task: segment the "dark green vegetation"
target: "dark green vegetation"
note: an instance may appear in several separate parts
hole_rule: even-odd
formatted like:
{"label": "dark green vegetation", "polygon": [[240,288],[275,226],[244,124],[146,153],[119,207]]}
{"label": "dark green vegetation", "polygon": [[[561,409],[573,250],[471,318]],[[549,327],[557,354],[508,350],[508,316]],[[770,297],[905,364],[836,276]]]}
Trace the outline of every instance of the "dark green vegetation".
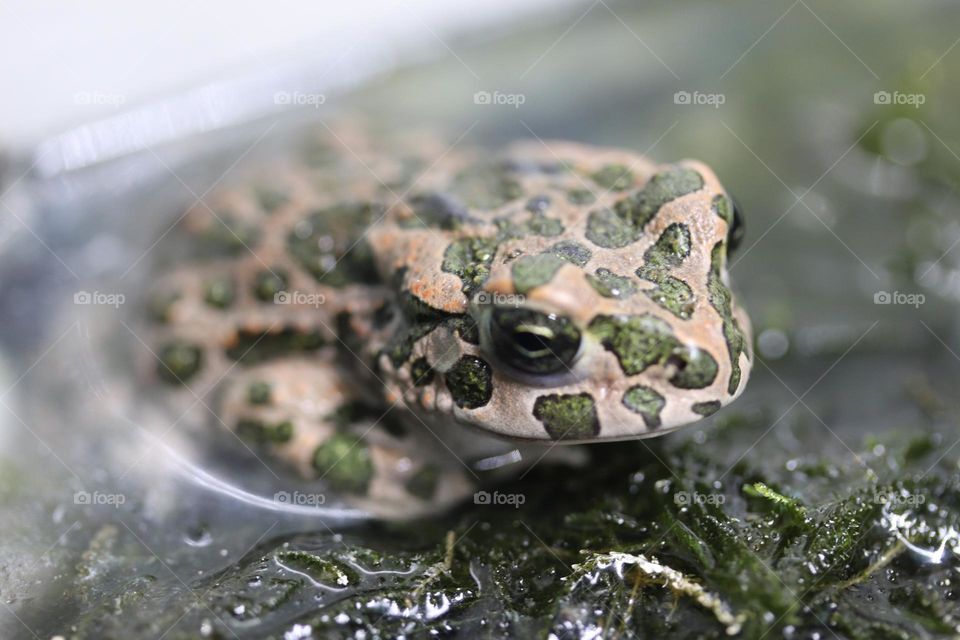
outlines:
{"label": "dark green vegetation", "polygon": [[[79,639],[127,637],[134,632],[144,637],[193,638],[206,628],[216,638],[279,638],[298,625],[310,625],[318,637],[347,638],[363,630],[368,638],[421,637],[458,634],[462,637],[577,637],[593,628],[609,638],[724,638],[730,629],[744,638],[789,638],[836,637],[874,640],[951,637],[960,609],[952,583],[955,563],[948,551],[943,564],[928,564],[893,533],[890,513],[910,516],[899,532],[912,546],[934,550],[960,526],[954,505],[960,503],[960,488],[951,464],[938,460],[941,440],[923,435],[881,448],[874,439],[834,457],[787,454],[774,437],[760,441],[753,455],[741,459],[742,445],[760,436],[774,417],[761,413],[734,415],[698,437],[592,446],[592,464],[572,472],[568,467],[541,465],[521,483],[497,487],[503,493],[520,493],[526,498],[520,509],[505,505],[469,505],[444,519],[362,529],[339,537],[326,530],[265,540],[220,571],[191,579],[190,554],[165,561],[186,583],[182,585],[157,563],[145,563],[133,570],[108,558],[125,548],[147,554],[122,526],[75,565],[84,600],[71,637]],[[330,455],[347,454],[360,486],[366,466],[347,436]],[[793,426],[793,435],[809,443],[823,437],[820,430]],[[430,470],[411,479],[418,490],[432,491]],[[93,588],[87,577],[95,573],[114,590]],[[908,505],[909,496],[925,496],[923,508]],[[894,505],[889,496],[905,498]]]}

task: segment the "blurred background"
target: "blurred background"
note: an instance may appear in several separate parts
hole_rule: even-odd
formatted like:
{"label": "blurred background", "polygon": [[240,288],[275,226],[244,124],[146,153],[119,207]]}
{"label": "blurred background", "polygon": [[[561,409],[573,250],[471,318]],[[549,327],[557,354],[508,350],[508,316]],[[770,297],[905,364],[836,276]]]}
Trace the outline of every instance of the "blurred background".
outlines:
{"label": "blurred background", "polygon": [[[144,612],[96,613],[120,588],[119,567],[140,567],[161,556],[172,569],[152,571],[168,590],[148,605],[175,608],[187,597],[175,577],[187,571],[198,580],[228,569],[262,540],[318,527],[292,517],[279,523],[178,483],[130,475],[124,508],[104,511],[75,504],[73,493],[118,482],[110,459],[145,455],[135,432],[72,412],[70,401],[94,401],[110,381],[100,372],[118,315],[108,308],[94,325],[72,301],[77,291],[126,291],[149,277],[148,247],[179,212],[238,166],[292,148],[303,130],[358,113],[388,129],[430,126],[454,140],[496,147],[518,138],[565,139],[631,148],[663,162],[692,156],[712,165],[745,214],[748,236],[731,261],[731,278],[754,322],[758,361],[747,393],[735,406],[671,442],[696,441],[717,422],[747,415],[744,429],[709,450],[724,468],[744,458],[815,503],[878,475],[901,472],[868,442],[923,431],[932,435],[925,473],[955,474],[958,438],[956,397],[960,347],[956,308],[960,295],[960,120],[959,5],[946,1],[848,3],[806,0],[763,2],[490,1],[451,10],[450,2],[382,0],[341,5],[284,2],[259,5],[218,2],[147,7],[118,2],[72,4],[7,0],[0,4],[0,84],[6,88],[0,108],[0,372],[0,509],[6,513],[0,568],[0,625],[14,637],[49,636],[80,620],[81,637],[95,637],[104,618],[120,629],[131,619],[146,624]],[[859,474],[815,481],[786,464],[797,455],[828,456]],[[119,541],[99,560],[104,582],[73,571],[110,521]],[[214,621],[218,633],[280,633],[305,612],[294,607],[262,628]],[[350,543],[390,549],[390,535],[360,528]],[[188,637],[202,622],[193,615],[162,620]],[[154,553],[124,556],[139,540]],[[172,486],[191,499],[164,501]]]}

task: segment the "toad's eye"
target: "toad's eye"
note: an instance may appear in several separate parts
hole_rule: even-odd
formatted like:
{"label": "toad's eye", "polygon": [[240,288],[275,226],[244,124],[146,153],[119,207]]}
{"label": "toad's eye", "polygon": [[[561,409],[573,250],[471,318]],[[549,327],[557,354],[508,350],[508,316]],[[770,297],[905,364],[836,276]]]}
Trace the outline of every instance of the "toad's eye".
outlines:
{"label": "toad's eye", "polygon": [[745,225],[742,213],[740,208],[736,201],[731,198],[733,211],[732,221],[728,230],[727,247],[728,254],[736,250],[742,242],[745,232]]}
{"label": "toad's eye", "polygon": [[579,351],[581,339],[580,332],[569,318],[555,314],[547,314],[528,309],[500,307],[492,311],[489,322],[489,332],[492,349],[498,358],[508,365],[525,372],[535,374],[550,374],[565,371],[571,367]]}

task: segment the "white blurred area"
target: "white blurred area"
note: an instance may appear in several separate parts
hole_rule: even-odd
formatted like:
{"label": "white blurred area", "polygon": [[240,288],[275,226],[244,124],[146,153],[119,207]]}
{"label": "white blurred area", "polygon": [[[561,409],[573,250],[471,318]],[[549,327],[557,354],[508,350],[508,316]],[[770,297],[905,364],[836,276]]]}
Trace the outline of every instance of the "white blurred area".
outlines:
{"label": "white blurred area", "polygon": [[433,55],[455,56],[458,41],[462,36],[492,37],[529,14],[562,15],[579,0],[488,0],[460,4],[445,0],[356,0],[347,3],[328,0],[277,0],[269,3],[204,0],[200,2],[154,2],[122,0],[0,0],[0,133],[0,149],[27,149],[43,139],[75,125],[110,117],[128,109],[193,88],[245,78],[282,88],[295,73],[300,80],[322,87],[327,81],[343,86],[396,63]]}

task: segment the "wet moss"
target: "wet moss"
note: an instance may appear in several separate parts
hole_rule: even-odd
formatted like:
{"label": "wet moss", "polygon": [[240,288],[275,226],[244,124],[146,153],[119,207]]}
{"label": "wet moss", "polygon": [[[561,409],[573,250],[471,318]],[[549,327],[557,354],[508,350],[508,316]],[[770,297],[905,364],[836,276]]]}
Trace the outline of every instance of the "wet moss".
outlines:
{"label": "wet moss", "polygon": [[374,473],[374,468],[368,445],[362,439],[346,433],[338,433],[333,435],[315,449],[313,456],[313,466],[318,477],[337,489],[357,494],[365,494]]}
{"label": "wet moss", "polygon": [[533,414],[544,426],[549,435],[554,439],[559,440],[563,439],[578,440],[594,437],[600,433],[600,426],[594,400],[590,394],[586,393],[571,395],[562,395],[552,394],[538,397],[534,403]]}
{"label": "wet moss", "polygon": [[446,384],[457,406],[466,409],[474,409],[486,405],[490,400],[493,391],[492,370],[489,364],[480,358],[469,355],[463,355],[445,375]]}
{"label": "wet moss", "polygon": [[347,564],[327,556],[322,556],[298,550],[281,552],[276,555],[277,561],[284,566],[303,573],[316,582],[328,587],[342,589],[358,583],[360,578],[355,570]]}

